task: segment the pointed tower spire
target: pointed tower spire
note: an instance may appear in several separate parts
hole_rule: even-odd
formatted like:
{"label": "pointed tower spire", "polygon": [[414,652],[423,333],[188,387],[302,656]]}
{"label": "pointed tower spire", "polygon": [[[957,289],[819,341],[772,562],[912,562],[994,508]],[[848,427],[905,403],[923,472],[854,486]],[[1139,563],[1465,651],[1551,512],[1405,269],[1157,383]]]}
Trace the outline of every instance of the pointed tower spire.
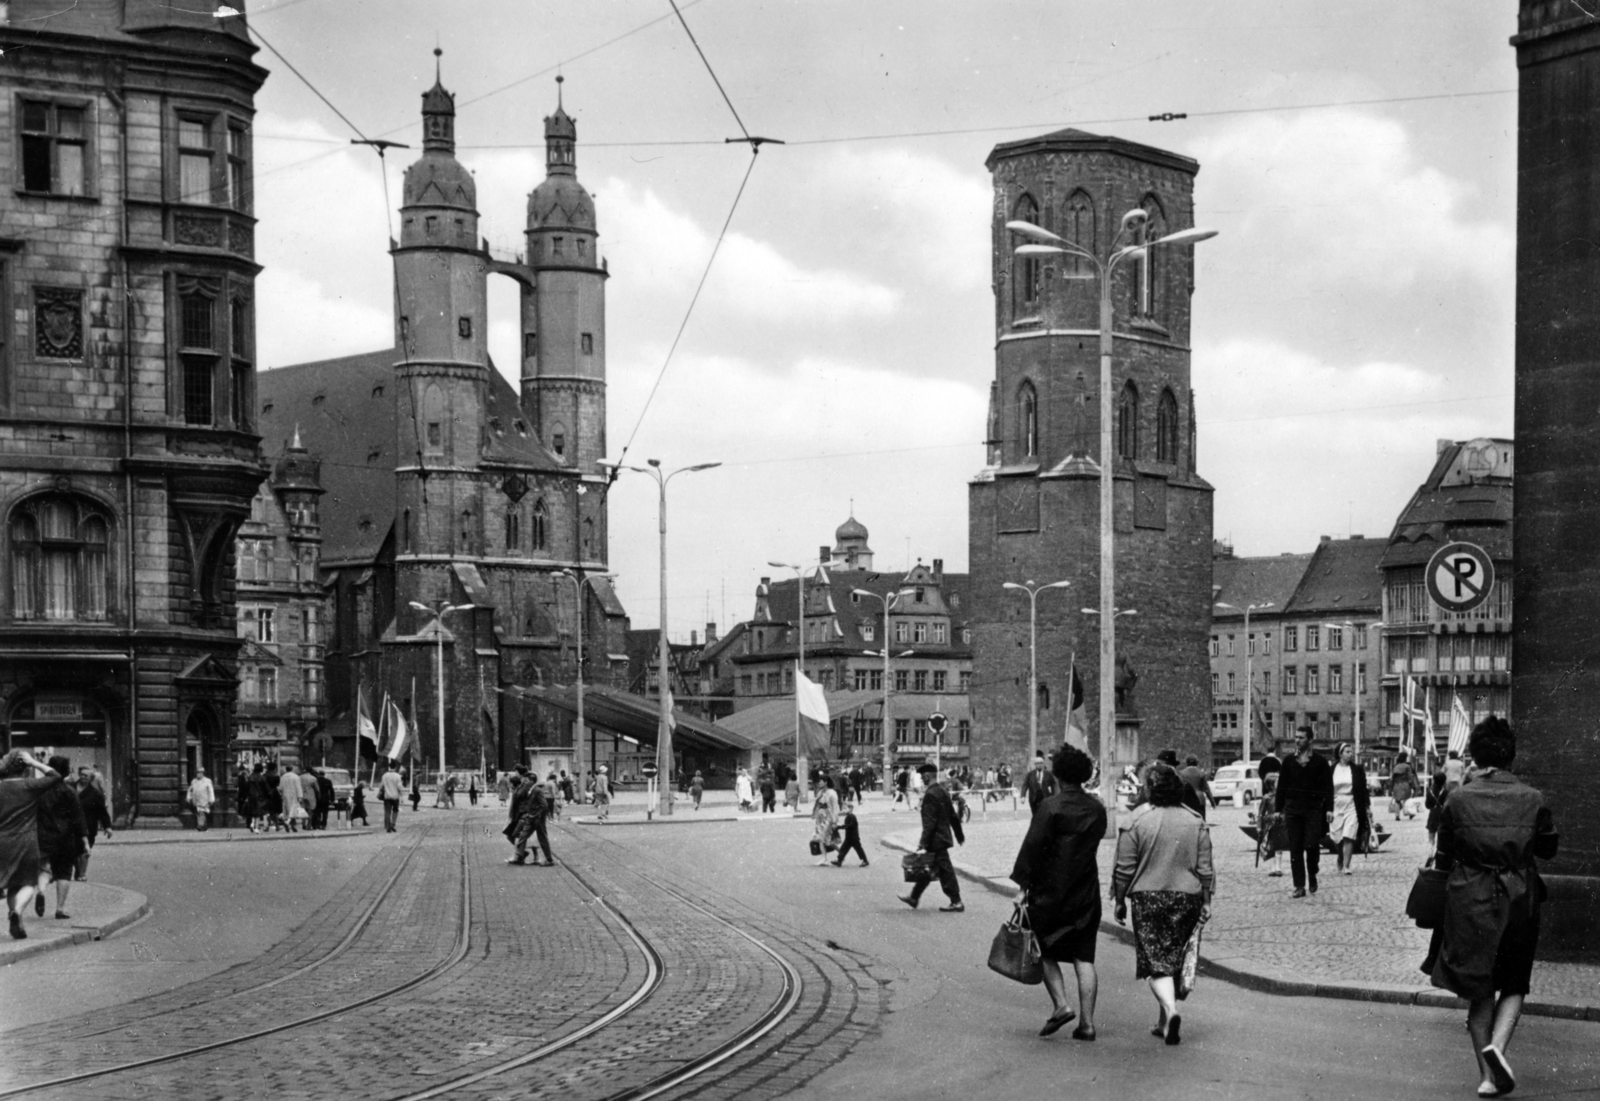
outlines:
{"label": "pointed tower spire", "polygon": [[304,451],[305,449],[302,444],[299,424],[296,421],[293,437],[289,449],[295,451]]}
{"label": "pointed tower spire", "polygon": [[436,46],[434,53],[436,60],[436,80],[434,86],[424,93],[422,106],[424,149],[454,152],[454,137],[453,132],[455,113],[454,96],[442,86],[441,59],[443,50]]}

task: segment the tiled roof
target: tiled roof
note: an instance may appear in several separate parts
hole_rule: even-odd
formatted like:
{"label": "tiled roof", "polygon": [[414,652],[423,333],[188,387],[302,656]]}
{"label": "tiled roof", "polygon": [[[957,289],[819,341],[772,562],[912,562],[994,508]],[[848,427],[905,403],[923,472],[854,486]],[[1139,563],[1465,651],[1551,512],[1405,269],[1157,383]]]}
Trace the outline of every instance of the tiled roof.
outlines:
{"label": "tiled roof", "polygon": [[[834,645],[859,645],[869,648],[874,645],[862,642],[859,628],[863,621],[882,627],[883,607],[880,601],[873,599],[852,600],[852,590],[859,589],[887,596],[910,586],[910,573],[823,568],[828,576],[828,612],[822,613],[815,590],[815,574],[807,577],[807,618],[826,613],[837,620],[843,637],[833,640]],[[946,608],[929,607],[920,610],[931,615],[947,610],[951,623],[951,651],[966,650],[958,641],[970,613],[970,591],[968,574],[944,573],[939,587]],[[797,624],[797,581],[791,578],[770,583],[768,600],[773,622]],[[902,602],[890,612],[912,611]],[[934,588],[930,581],[922,583]]]}
{"label": "tiled roof", "polygon": [[1352,539],[1323,541],[1311,556],[1300,583],[1288,604],[1287,614],[1320,614],[1359,613],[1380,615],[1382,607],[1381,591],[1382,575],[1378,567],[1386,549],[1382,540]]}
{"label": "tiled roof", "polygon": [[1508,479],[1487,480],[1470,484],[1442,485],[1444,478],[1463,446],[1459,442],[1443,449],[1426,481],[1418,489],[1397,520],[1381,562],[1382,569],[1425,564],[1438,549],[1451,541],[1468,541],[1480,546],[1496,561],[1510,561],[1513,556],[1513,486]]}
{"label": "tiled roof", "polygon": [[[297,428],[310,456],[321,461],[323,560],[330,565],[374,559],[392,527],[395,513],[396,413],[403,389],[393,370],[402,353],[392,348],[355,355],[261,371],[257,380],[263,448],[270,460],[282,453]],[[483,460],[525,469],[552,470],[563,469],[526,428],[516,393],[491,363],[484,415],[490,438]]]}
{"label": "tiled roof", "polygon": [[1093,134],[1074,128],[1066,128],[1042,135],[999,144],[994,147],[986,161],[986,167],[992,171],[996,161],[1004,157],[1051,148],[1070,147],[1086,151],[1106,151],[1173,168],[1191,175],[1198,172],[1199,166],[1197,161],[1173,152],[1114,136]]}
{"label": "tiled roof", "polygon": [[[1282,614],[1300,582],[1313,556],[1309,554],[1285,554],[1271,557],[1221,558],[1213,560],[1213,586],[1216,591],[1215,601],[1228,603],[1238,609],[1213,608],[1213,619],[1242,618],[1244,607],[1258,605],[1258,611],[1251,614]],[[1274,606],[1263,613],[1259,606],[1270,603]]]}

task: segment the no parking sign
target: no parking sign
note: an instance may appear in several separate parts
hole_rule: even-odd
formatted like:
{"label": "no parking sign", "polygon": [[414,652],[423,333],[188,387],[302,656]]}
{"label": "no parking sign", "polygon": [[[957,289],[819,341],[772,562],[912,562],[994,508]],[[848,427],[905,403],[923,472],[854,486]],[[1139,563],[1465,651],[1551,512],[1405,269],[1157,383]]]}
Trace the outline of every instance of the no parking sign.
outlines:
{"label": "no parking sign", "polygon": [[1425,578],[1429,595],[1444,611],[1463,614],[1476,608],[1487,599],[1495,581],[1495,569],[1492,561],[1482,548],[1468,542],[1453,542],[1443,547],[1432,556],[1426,568]]}

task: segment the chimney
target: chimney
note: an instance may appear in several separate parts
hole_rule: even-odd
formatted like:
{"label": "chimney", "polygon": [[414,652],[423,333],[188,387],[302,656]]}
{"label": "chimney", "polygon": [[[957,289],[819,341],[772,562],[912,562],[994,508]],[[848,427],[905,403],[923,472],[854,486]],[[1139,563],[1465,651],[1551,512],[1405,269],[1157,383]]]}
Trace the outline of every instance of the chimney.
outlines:
{"label": "chimney", "polygon": [[690,647],[692,648],[698,646],[698,632],[694,630],[691,630],[690,641]]}
{"label": "chimney", "polygon": [[826,545],[821,545],[819,551],[819,560],[821,564],[825,565],[829,563],[831,558],[831,551],[830,547]]}
{"label": "chimney", "polygon": [[708,646],[716,642],[718,638],[717,633],[717,625],[713,622],[707,622],[705,628],[705,641]]}
{"label": "chimney", "polygon": [[1323,535],[1319,538],[1321,543],[1328,543],[1332,541],[1332,537],[1328,535]]}
{"label": "chimney", "polygon": [[1442,438],[1436,439],[1436,456],[1444,454],[1450,448],[1454,445],[1454,441]]}
{"label": "chimney", "polygon": [[934,584],[942,584],[943,576],[943,560],[939,558],[934,558],[932,568],[933,578]]}
{"label": "chimney", "polygon": [[1363,534],[1350,534],[1349,539],[1353,541],[1365,539]]}

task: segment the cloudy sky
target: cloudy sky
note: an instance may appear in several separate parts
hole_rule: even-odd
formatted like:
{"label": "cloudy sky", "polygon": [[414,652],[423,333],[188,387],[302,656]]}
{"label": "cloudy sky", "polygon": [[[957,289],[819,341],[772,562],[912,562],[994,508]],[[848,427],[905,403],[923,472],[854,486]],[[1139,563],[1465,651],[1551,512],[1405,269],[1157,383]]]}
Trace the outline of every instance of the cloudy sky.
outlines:
{"label": "cloudy sky", "polygon": [[[1197,159],[1196,220],[1222,234],[1198,248],[1192,341],[1201,473],[1215,485],[1216,533],[1247,555],[1309,550],[1320,534],[1383,536],[1432,461],[1436,439],[1511,434],[1515,130],[1514,2],[1329,2],[1313,5],[1177,0],[1011,2],[679,0],[683,13],[749,132],[787,140],[760,153],[675,356],[646,404],[751,159],[733,117],[666,0],[268,0],[250,5],[252,26],[364,133],[414,145],[390,153],[389,199],[420,145],[419,94],[433,82],[433,46],[442,45],[444,82],[457,96],[459,157],[475,172],[484,234],[500,252],[520,249],[526,194],[543,176],[542,119],[554,106],[557,69],[579,129],[578,177],[595,196],[608,282],[609,436],[614,457],[631,438],[630,461],[725,464],[672,482],[669,506],[672,636],[747,617],[766,561],[811,558],[854,507],[885,567],[936,557],[965,570],[967,480],[980,468],[994,335],[988,252],[990,182],[982,163],[994,144],[1069,125],[1169,148]],[[380,348],[389,340],[391,288],[383,181],[374,154],[348,146],[351,130],[266,48],[258,59],[273,72],[256,104],[260,354],[268,367]],[[657,623],[655,483],[627,474],[612,493],[611,561],[637,627]],[[491,346],[501,364],[514,362],[517,322],[513,285],[492,281]]]}

